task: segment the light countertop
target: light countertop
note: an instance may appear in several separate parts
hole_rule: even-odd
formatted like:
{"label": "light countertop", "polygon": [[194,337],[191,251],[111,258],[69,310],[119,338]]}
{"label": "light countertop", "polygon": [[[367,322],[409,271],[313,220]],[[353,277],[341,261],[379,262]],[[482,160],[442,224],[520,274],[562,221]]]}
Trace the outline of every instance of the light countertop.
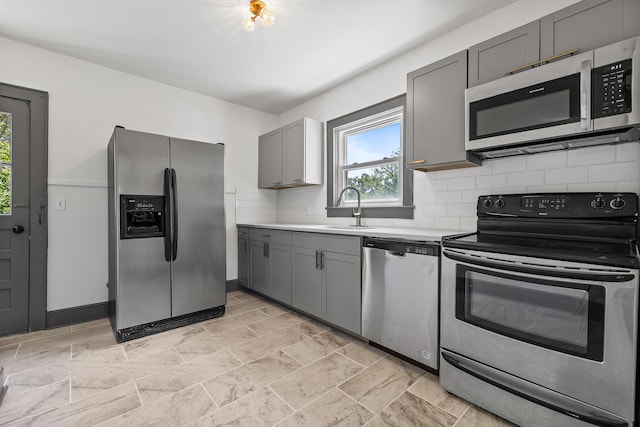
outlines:
{"label": "light countertop", "polygon": [[266,223],[262,224],[236,224],[240,227],[247,227],[309,232],[319,233],[361,236],[402,239],[418,241],[435,241],[439,242],[445,237],[454,235],[472,233],[473,230],[433,229],[415,228],[375,227],[358,227],[342,225],[327,225],[271,223]]}

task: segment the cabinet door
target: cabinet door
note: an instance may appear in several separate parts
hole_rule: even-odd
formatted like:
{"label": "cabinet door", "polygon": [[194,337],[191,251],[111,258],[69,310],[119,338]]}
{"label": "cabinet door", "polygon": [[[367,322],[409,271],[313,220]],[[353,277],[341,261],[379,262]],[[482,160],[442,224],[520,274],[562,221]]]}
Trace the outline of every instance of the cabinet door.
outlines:
{"label": "cabinet door", "polygon": [[291,278],[291,247],[286,245],[271,243],[269,252],[270,274],[270,290],[269,295],[277,300],[287,304],[291,304],[292,283]]}
{"label": "cabinet door", "polygon": [[303,119],[286,126],[282,129],[283,153],[282,157],[283,159],[283,184],[295,184],[305,182],[305,132],[304,119]]}
{"label": "cabinet door", "polygon": [[360,257],[329,252],[323,252],[323,268],[325,279],[322,313],[322,318],[359,335],[361,334],[361,272]]}
{"label": "cabinet door", "polygon": [[469,48],[468,86],[471,87],[503,77],[507,71],[539,60],[540,46],[540,21],[537,20],[529,24],[515,29]]}
{"label": "cabinet door", "polygon": [[282,184],[282,131],[279,129],[259,137],[258,172],[258,188],[270,188]]}
{"label": "cabinet door", "polygon": [[319,252],[315,250],[311,249],[292,247],[292,306],[315,316],[321,317],[322,309],[322,270],[319,269]]}
{"label": "cabinet door", "polygon": [[250,241],[247,239],[238,239],[238,280],[239,284],[245,286],[249,287],[250,256],[250,252],[249,245]]}
{"label": "cabinet door", "polygon": [[264,242],[251,240],[250,243],[250,263],[251,267],[250,278],[250,288],[255,290],[264,294],[268,294],[269,268],[268,258],[266,256],[266,248],[268,244]]}
{"label": "cabinet door", "polygon": [[413,154],[408,163],[410,167],[420,168],[424,166],[454,163],[466,160],[464,133],[464,94],[467,83],[467,50],[461,52],[408,74],[407,93],[407,128],[406,132],[407,144],[412,146]]}
{"label": "cabinet door", "polygon": [[[580,49],[580,51],[587,51],[623,40],[625,36],[625,2],[629,7],[630,12],[637,0],[585,0],[544,17],[541,20],[541,59],[574,49]],[[638,14],[633,20],[638,21]],[[632,21],[628,21],[630,26]]]}

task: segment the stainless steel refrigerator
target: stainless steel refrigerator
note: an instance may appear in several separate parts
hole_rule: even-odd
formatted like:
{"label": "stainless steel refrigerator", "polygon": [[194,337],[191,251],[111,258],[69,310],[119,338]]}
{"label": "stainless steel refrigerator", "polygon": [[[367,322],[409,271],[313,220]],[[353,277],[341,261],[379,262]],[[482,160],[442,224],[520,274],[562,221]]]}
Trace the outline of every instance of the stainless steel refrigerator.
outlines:
{"label": "stainless steel refrigerator", "polygon": [[224,145],[199,142],[128,130],[117,126],[108,144],[108,170],[109,298],[111,322],[118,342],[126,341],[199,321],[223,315],[226,302],[226,239],[224,193]]}

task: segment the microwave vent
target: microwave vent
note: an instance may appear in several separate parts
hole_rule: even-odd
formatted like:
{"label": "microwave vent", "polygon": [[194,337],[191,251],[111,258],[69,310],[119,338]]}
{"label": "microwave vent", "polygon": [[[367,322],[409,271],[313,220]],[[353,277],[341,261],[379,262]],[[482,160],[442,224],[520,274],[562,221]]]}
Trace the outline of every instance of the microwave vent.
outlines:
{"label": "microwave vent", "polygon": [[528,154],[532,154],[569,149],[573,149],[592,146],[630,142],[636,142],[640,141],[640,128],[634,127],[628,128],[618,129],[611,133],[611,131],[592,133],[587,136],[583,134],[550,140],[535,142],[531,142],[517,146],[511,146],[507,148],[492,148],[484,150],[475,150],[474,152],[483,159],[493,159]]}

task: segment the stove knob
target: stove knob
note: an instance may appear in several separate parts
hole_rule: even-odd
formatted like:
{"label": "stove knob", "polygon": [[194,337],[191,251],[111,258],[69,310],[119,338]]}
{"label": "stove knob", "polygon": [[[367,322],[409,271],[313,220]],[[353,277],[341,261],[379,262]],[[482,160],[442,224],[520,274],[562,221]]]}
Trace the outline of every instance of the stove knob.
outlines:
{"label": "stove knob", "polygon": [[498,199],[494,202],[494,206],[497,208],[501,208],[504,207],[505,204],[503,199]]}
{"label": "stove knob", "polygon": [[492,199],[485,199],[482,203],[482,205],[486,208],[490,208],[493,204],[491,200]]}
{"label": "stove knob", "polygon": [[617,198],[612,199],[610,203],[611,208],[616,209],[616,210],[623,209],[626,205],[626,201],[620,197],[615,197]]}
{"label": "stove knob", "polygon": [[597,197],[591,201],[591,207],[595,209],[603,209],[606,205],[606,201],[601,197]]}

